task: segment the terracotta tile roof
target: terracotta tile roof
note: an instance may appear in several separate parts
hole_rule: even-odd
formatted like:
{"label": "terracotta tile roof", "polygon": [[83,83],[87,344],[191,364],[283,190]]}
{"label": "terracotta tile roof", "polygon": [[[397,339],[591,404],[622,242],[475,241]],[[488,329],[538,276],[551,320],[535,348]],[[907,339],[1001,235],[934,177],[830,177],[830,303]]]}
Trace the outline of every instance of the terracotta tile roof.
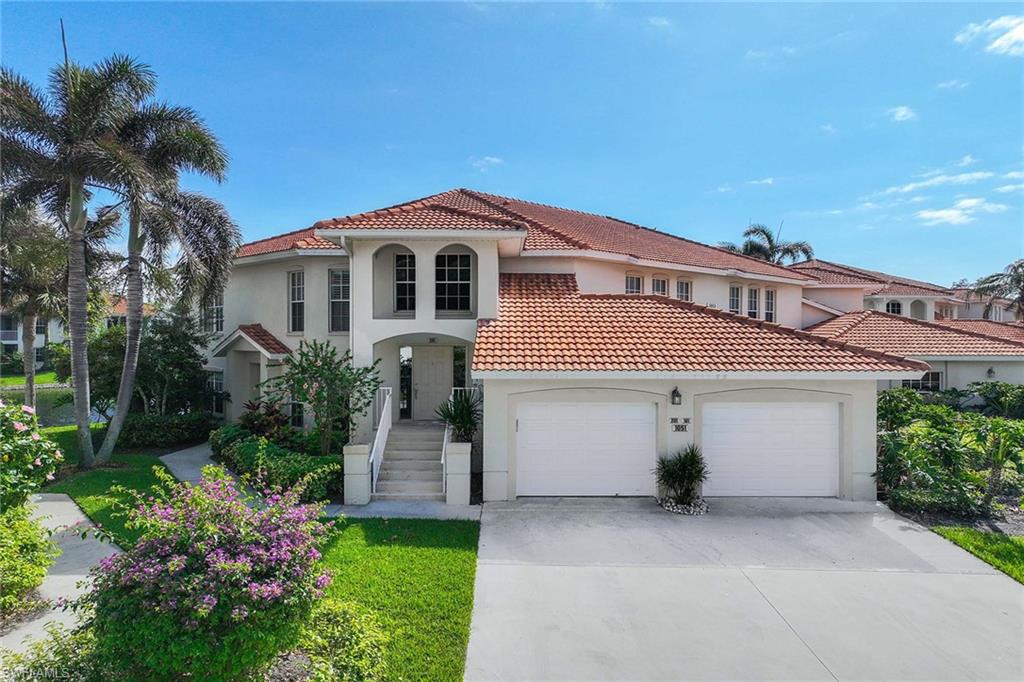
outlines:
{"label": "terracotta tile roof", "polygon": [[821,372],[926,371],[926,364],[819,338],[805,332],[659,296],[579,294],[574,274],[517,274],[500,274],[499,319],[479,321],[473,356],[473,371],[667,371],[690,372]]}
{"label": "terracotta tile roof", "polygon": [[1024,324],[1016,322],[999,322],[977,319],[937,319],[934,323],[954,329],[969,331],[989,336],[1012,340],[1013,341],[1024,342]]}
{"label": "terracotta tile roof", "polygon": [[339,249],[339,245],[314,234],[315,227],[309,227],[272,237],[248,243],[241,246],[235,256],[239,258],[300,249]]}
{"label": "terracotta tile roof", "polygon": [[313,229],[378,230],[464,229],[479,230],[526,230],[524,250],[592,250],[669,263],[799,279],[809,279],[800,272],[613,218],[464,189],[454,189],[424,198],[365,213],[319,221],[310,229],[243,246],[240,255],[251,255],[292,248],[291,241],[299,235],[311,235]]}
{"label": "terracotta tile roof", "polygon": [[819,259],[813,259],[787,266],[790,268],[814,277],[824,284],[863,284],[867,295],[911,296],[952,296],[951,290],[931,283],[914,280],[889,274],[826,261]]}
{"label": "terracotta tile roof", "polygon": [[825,337],[904,356],[1024,356],[1024,342],[1017,342],[965,329],[955,329],[947,325],[916,320],[877,311],[859,311],[840,316],[809,327],[806,331]]}
{"label": "terracotta tile roof", "polygon": [[[113,316],[127,316],[127,299],[122,296],[108,296],[108,315]],[[143,302],[143,315],[148,316],[153,314],[154,310],[153,306]]]}
{"label": "terracotta tile roof", "polygon": [[258,323],[254,324],[245,324],[239,325],[238,329],[242,332],[250,339],[268,352],[274,354],[291,354],[291,349]]}

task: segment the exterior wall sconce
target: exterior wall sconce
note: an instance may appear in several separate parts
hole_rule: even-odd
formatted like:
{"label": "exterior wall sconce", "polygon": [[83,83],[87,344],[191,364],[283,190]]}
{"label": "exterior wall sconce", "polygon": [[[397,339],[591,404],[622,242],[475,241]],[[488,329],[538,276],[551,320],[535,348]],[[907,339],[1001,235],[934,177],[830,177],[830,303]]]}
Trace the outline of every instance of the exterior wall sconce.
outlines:
{"label": "exterior wall sconce", "polygon": [[989,367],[986,373],[987,378],[991,379],[994,378],[996,373],[993,367]]}
{"label": "exterior wall sconce", "polygon": [[682,396],[678,388],[679,387],[674,387],[670,395],[672,405],[681,405],[682,401]]}

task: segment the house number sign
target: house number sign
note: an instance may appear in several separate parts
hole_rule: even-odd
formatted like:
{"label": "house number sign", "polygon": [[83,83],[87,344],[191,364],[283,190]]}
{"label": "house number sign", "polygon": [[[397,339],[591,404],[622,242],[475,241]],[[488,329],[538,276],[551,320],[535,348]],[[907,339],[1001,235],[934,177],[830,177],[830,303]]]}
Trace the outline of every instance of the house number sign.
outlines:
{"label": "house number sign", "polygon": [[673,432],[688,432],[688,427],[691,422],[691,419],[687,417],[681,419],[677,417],[670,417],[669,421],[672,428]]}

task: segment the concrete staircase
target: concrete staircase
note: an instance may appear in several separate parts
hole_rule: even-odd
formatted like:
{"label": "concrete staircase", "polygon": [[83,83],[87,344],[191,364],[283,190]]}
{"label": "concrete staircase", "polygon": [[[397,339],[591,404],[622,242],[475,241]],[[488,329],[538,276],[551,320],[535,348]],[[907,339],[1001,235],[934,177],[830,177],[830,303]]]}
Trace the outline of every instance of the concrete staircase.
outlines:
{"label": "concrete staircase", "polygon": [[443,491],[441,454],[444,430],[443,423],[427,422],[397,422],[392,425],[387,441],[375,492],[371,495],[373,500],[423,500],[444,501]]}

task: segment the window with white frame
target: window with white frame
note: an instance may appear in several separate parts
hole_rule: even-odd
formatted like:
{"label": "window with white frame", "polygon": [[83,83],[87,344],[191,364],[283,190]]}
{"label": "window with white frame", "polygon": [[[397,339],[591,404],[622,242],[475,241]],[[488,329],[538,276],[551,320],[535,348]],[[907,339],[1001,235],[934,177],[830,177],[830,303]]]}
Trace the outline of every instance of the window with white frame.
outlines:
{"label": "window with white frame", "polygon": [[759,309],[760,305],[760,292],[758,288],[754,287],[748,287],[747,306],[747,316],[751,318],[758,318],[760,313]]}
{"label": "window with white frame", "polygon": [[689,302],[693,300],[692,295],[692,282],[688,280],[679,279],[681,280],[677,280],[676,295],[677,299]]}
{"label": "window with white frame", "polygon": [[887,302],[885,309],[887,313],[895,315],[902,315],[902,302],[893,300]]}
{"label": "window with white frame", "polygon": [[471,312],[472,284],[472,255],[464,253],[438,253],[435,258],[435,309],[440,312]]}
{"label": "window with white frame", "polygon": [[45,335],[47,330],[48,321],[47,318],[37,317],[35,324],[35,335]]}
{"label": "window with white frame", "polygon": [[300,429],[304,428],[304,407],[303,403],[297,402],[292,402],[287,404],[289,413],[290,423],[292,427]]}
{"label": "window with white frame", "polygon": [[920,391],[927,391],[936,392],[942,390],[942,372],[926,372],[921,379],[902,380],[902,387],[909,388]]}
{"label": "window with white frame", "polygon": [[764,319],[769,322],[776,322],[776,291],[773,289],[765,289],[764,310]]}
{"label": "window with white frame", "polygon": [[34,357],[36,363],[45,363],[46,359],[46,347],[36,347],[34,350]]}
{"label": "window with white frame", "polygon": [[729,312],[739,314],[741,310],[742,287],[737,284],[730,284],[729,289]]}
{"label": "window with white frame", "polygon": [[652,284],[651,288],[652,294],[664,296],[668,296],[668,280],[664,278],[652,278]]}
{"label": "window with white frame", "polygon": [[203,327],[205,332],[210,333],[219,333],[223,332],[224,326],[224,303],[223,294],[222,292],[210,297],[204,308],[203,317]]}
{"label": "window with white frame", "polygon": [[999,322],[1003,321],[1003,311],[1002,307],[997,304],[993,304],[991,308],[991,320],[994,321]]}
{"label": "window with white frame", "polygon": [[638,275],[626,275],[625,280],[625,294],[642,294],[642,277]]}
{"label": "window with white frame", "polygon": [[224,414],[224,391],[223,372],[216,372],[212,371],[207,373],[207,387],[211,395],[211,411],[215,414]]}
{"label": "window with white frame", "polygon": [[341,270],[331,269],[328,274],[329,290],[329,332],[348,332],[350,328],[350,270]]}
{"label": "window with white frame", "polygon": [[293,271],[288,273],[289,291],[288,330],[291,333],[304,333],[304,271]]}
{"label": "window with white frame", "polygon": [[416,308],[416,272],[415,255],[410,253],[397,253],[395,257],[395,267],[394,271],[395,285],[395,297],[394,306],[395,312],[414,312]]}

